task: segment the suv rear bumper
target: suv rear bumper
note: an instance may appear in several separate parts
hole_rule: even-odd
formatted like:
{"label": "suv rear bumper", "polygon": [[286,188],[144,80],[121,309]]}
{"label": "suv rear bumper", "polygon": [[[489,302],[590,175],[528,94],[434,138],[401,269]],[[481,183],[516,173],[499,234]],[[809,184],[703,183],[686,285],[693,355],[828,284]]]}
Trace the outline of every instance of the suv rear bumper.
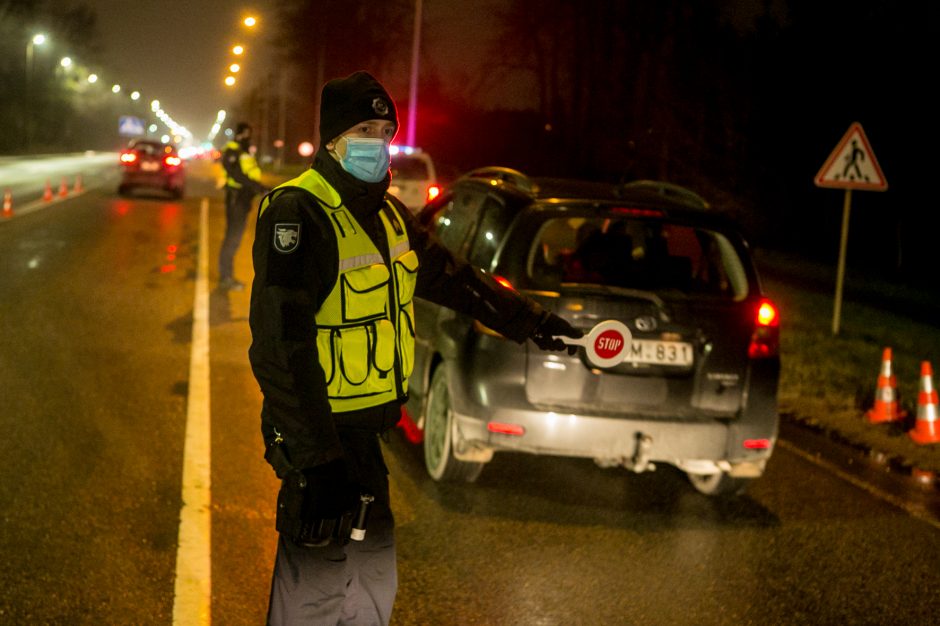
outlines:
{"label": "suv rear bumper", "polygon": [[[621,466],[643,472],[651,462],[668,463],[690,473],[711,474],[724,471],[736,475],[759,476],[772,452],[777,436],[776,423],[756,430],[752,427],[743,432],[743,425],[730,420],[677,421],[633,419],[499,409],[492,413],[488,422],[470,416],[455,414],[455,454],[464,460],[488,461],[494,451],[514,451],[548,455],[591,458],[604,467]],[[770,443],[766,449],[753,450],[742,447],[744,439],[767,439]],[[489,431],[490,424],[520,427],[523,434],[507,434]]]}

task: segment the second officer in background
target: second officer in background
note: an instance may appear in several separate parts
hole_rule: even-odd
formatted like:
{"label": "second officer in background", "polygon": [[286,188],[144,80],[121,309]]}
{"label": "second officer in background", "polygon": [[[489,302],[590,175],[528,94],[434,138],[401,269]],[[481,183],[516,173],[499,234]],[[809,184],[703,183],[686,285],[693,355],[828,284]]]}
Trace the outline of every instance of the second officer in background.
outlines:
{"label": "second officer in background", "polygon": [[221,162],[225,172],[225,194],[226,228],[219,255],[219,288],[223,290],[244,290],[244,283],[234,277],[234,259],[242,239],[248,215],[253,209],[253,200],[256,195],[267,193],[268,188],[261,184],[261,170],[251,150],[251,140],[252,128],[247,122],[237,123],[234,138],[225,145],[221,158]]}

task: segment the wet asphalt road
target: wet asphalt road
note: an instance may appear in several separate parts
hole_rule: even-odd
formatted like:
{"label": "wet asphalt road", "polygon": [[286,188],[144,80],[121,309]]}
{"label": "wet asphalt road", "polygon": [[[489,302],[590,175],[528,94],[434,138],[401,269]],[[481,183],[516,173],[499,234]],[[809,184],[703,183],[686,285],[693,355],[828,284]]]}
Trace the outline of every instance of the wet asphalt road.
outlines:
{"label": "wet asphalt road", "polygon": [[[719,502],[696,494],[679,473],[667,467],[643,476],[596,468],[591,461],[498,454],[475,485],[438,485],[424,475],[419,451],[394,434],[386,447],[398,527],[399,592],[392,624],[928,624],[940,613],[940,522],[904,511],[904,492],[885,499],[849,466],[834,472],[797,441],[779,446],[764,477],[741,499]],[[115,196],[116,181],[73,199],[0,223],[0,578],[0,624],[172,624],[200,197],[209,197],[211,280],[223,225],[220,196],[207,181],[191,180],[188,198],[179,203],[156,195],[122,199]],[[277,483],[262,458],[258,419],[260,398],[246,359],[248,293],[210,293],[212,622],[221,625],[263,624],[274,545],[273,506]],[[243,278],[250,276],[249,232],[237,260]]]}

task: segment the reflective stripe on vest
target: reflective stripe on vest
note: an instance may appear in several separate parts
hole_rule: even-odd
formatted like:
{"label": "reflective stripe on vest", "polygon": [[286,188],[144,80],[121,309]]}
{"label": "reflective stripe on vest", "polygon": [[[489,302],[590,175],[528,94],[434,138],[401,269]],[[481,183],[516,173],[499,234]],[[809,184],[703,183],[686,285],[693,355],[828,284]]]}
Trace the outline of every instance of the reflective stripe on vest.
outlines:
{"label": "reflective stripe on vest", "polygon": [[338,193],[313,169],[280,186],[262,201],[259,215],[263,213],[278,190],[287,187],[299,187],[312,194],[334,228],[338,251],[338,274],[334,286],[315,315],[319,361],[326,378],[329,399],[333,412],[344,412],[378,406],[405,397],[414,361],[414,312],[412,303],[418,268],[417,255],[410,247],[404,223],[396,208],[389,202],[390,211],[379,211],[389,247],[390,270],[373,242],[352,214],[343,205]]}

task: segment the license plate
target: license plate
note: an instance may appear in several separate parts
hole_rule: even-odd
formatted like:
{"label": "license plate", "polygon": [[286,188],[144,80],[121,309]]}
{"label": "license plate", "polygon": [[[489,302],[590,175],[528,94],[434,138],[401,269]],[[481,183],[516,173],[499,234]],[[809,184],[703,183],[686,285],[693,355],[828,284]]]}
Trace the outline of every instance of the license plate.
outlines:
{"label": "license plate", "polygon": [[630,348],[625,351],[624,362],[642,364],[652,364],[676,366],[687,366],[693,363],[693,348],[691,344],[686,342],[680,342],[634,339],[631,344]]}
{"label": "license plate", "polygon": [[156,162],[151,162],[145,161],[141,163],[141,170],[146,171],[158,171],[160,167],[160,164]]}

